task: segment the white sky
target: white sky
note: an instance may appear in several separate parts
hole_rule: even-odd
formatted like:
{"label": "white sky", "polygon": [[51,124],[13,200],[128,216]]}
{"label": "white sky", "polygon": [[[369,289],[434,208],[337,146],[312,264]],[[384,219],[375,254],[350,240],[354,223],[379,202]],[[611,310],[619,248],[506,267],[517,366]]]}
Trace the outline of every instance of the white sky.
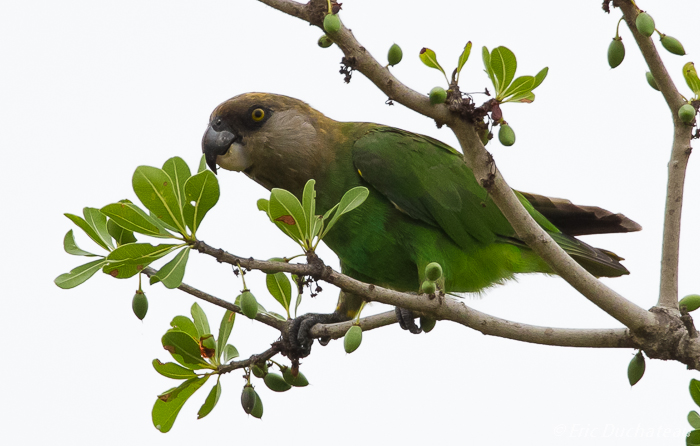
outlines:
{"label": "white sky", "polygon": [[[225,376],[219,406],[203,421],[195,416],[208,391],[209,384],[185,406],[169,435],[154,430],[149,416],[155,396],[175,384],[152,370],[151,359],[169,360],[159,341],[173,316],[187,313],[194,299],[158,285],[146,288],[151,310],[142,324],[129,308],[137,279],[117,281],[101,274],[70,292],[57,289],[52,280],[85,260],[63,253],[62,238],[74,225],[61,214],[133,197],[130,178],[137,165],[159,165],[175,154],[194,164],[199,160],[201,139],[211,110],[225,99],[246,91],[269,91],[301,98],[334,119],[381,122],[456,143],[450,132],[400,106],[384,106],[385,97],[358,73],[347,86],[338,73],[341,51],[316,47],[321,31],[251,0],[118,2],[5,0],[0,6],[0,141],[5,160],[0,165],[4,204],[3,321],[0,328],[6,350],[0,362],[4,383],[0,406],[0,441],[5,444],[183,444],[201,439],[242,444],[273,437],[291,445],[333,443],[473,444],[606,445],[684,444],[687,412],[695,408],[687,392],[689,378],[699,376],[675,362],[648,361],[646,376],[630,391],[625,372],[633,351],[556,348],[491,338],[452,323],[439,323],[430,335],[411,336],[395,326],[367,333],[358,352],[346,356],[339,341],[315,350],[301,365],[312,386],[277,395],[257,383],[266,410],[262,421],[246,416],[240,408],[241,372]],[[518,56],[520,74],[534,74],[546,65],[551,68],[532,105],[505,105],[504,112],[519,138],[514,147],[488,146],[512,187],[625,213],[645,227],[641,233],[590,237],[585,241],[623,255],[631,276],[604,281],[645,309],[656,303],[664,190],[672,127],[661,95],[645,85],[645,68],[627,29],[621,30],[628,54],[620,68],[609,70],[605,55],[620,14],[604,15],[599,1],[403,2],[346,0],[341,17],[367,49],[382,61],[391,43],[401,44],[405,61],[391,70],[410,86],[424,93],[443,82],[439,72],[422,66],[417,56],[421,46],[431,47],[449,72],[468,39],[475,47],[461,78],[464,91],[479,91],[488,86],[480,58],[480,47],[506,45]],[[529,276],[466,301],[476,309],[511,320],[560,327],[619,327],[616,322],[555,277]],[[221,202],[209,215],[200,234],[202,240],[241,255],[263,258],[295,254],[294,245],[256,210],[255,201],[268,193],[241,174],[220,174]],[[699,2],[648,0],[638,3],[655,17],[658,29],[681,40],[690,56],[662,55],[682,92],[690,93],[681,76],[681,65],[700,54],[700,40],[694,18],[700,17]],[[691,158],[684,211],[680,280],[681,295],[700,292],[698,249],[700,245],[700,168]],[[185,281],[221,297],[233,299],[241,287],[225,266],[193,253]],[[272,330],[239,317],[230,340],[244,356],[263,351],[278,335]],[[333,310],[337,292],[326,285],[323,294],[299,308],[304,312]],[[253,291],[268,309],[277,305],[265,290],[263,274],[250,274]],[[201,303],[216,328],[224,311]],[[97,250],[85,236],[77,239],[84,249]],[[334,254],[324,248],[322,258],[336,266]],[[386,311],[385,306],[373,305],[368,312]]]}

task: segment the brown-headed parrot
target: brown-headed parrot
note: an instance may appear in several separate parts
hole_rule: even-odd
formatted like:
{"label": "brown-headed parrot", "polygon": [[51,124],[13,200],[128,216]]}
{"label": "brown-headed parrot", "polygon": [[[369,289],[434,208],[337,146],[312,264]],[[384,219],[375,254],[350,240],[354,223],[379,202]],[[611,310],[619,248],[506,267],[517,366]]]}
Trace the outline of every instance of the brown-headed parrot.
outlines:
{"label": "brown-headed parrot", "polygon": [[[355,279],[400,291],[419,292],[427,263],[438,262],[443,268],[445,293],[473,293],[503,282],[519,273],[552,273],[551,269],[517,237],[512,227],[478,182],[458,151],[431,137],[373,123],[334,121],[298,99],[269,93],[246,93],[228,100],[213,110],[202,144],[207,164],[215,173],[218,167],[241,172],[268,189],[283,188],[299,197],[308,179],[316,179],[317,213],[322,214],[337,203],[346,191],[356,186],[369,188],[369,196],[361,206],[339,219],[324,241],[339,257],[342,272]],[[592,274],[599,277],[615,277],[629,273],[614,253],[589,246],[572,236],[589,234],[637,231],[642,227],[620,214],[613,214],[597,207],[577,206],[566,200],[516,192],[526,209],[563,249]],[[345,321],[356,315],[362,304],[361,297],[341,292],[335,313],[298,318],[298,339],[308,354],[312,340],[308,339],[307,333],[312,324]],[[411,314],[397,310],[402,327],[418,331]]]}

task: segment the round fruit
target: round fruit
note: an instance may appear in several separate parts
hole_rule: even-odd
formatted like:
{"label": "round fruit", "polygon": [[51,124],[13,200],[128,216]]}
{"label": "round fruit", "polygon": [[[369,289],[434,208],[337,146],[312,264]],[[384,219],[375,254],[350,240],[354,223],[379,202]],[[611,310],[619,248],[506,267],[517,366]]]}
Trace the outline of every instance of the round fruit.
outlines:
{"label": "round fruit", "polygon": [[265,376],[264,381],[267,387],[276,392],[283,392],[289,390],[292,386],[286,382],[282,376],[276,373],[269,373]]}
{"label": "round fruit", "polygon": [[432,262],[427,265],[425,269],[425,275],[428,280],[433,281],[437,281],[442,275],[442,268],[440,264],[436,262]]}
{"label": "round fruit", "polygon": [[390,66],[393,66],[399,63],[402,59],[403,54],[401,49],[398,45],[394,43],[390,48],[388,54],[388,62]]}
{"label": "round fruit", "polygon": [[424,294],[431,294],[435,293],[436,289],[436,283],[431,281],[427,280],[422,283],[421,289]]}
{"label": "round fruit", "polygon": [[608,61],[611,68],[615,68],[621,64],[624,59],[625,55],[625,50],[623,42],[622,44],[622,39],[618,37],[613,39],[608,49]]}
{"label": "round fruit", "polygon": [[253,319],[257,316],[258,308],[258,304],[253,294],[248,290],[244,290],[241,296],[240,304],[241,308],[243,314],[247,316],[248,318]]}
{"label": "round fruit", "polygon": [[445,102],[447,95],[446,91],[441,87],[435,87],[430,91],[429,98],[430,96],[430,101],[432,105],[440,104]]}
{"label": "round fruit", "polygon": [[145,318],[148,308],[148,301],[145,295],[142,291],[138,290],[133,297],[132,302],[132,309],[134,313],[139,320],[143,320]]}
{"label": "round fruit", "polygon": [[696,294],[691,294],[686,296],[679,301],[679,306],[685,306],[687,312],[691,312],[696,310],[696,309],[700,308],[700,295]]}
{"label": "round fruit", "polygon": [[344,337],[344,348],[347,353],[351,353],[355,351],[360,345],[362,340],[362,328],[354,324],[346,333]]}
{"label": "round fruit", "polygon": [[646,79],[649,85],[654,89],[658,91],[660,91],[657,85],[653,76],[650,72],[646,72]]}
{"label": "round fruit", "polygon": [[322,48],[327,48],[333,45],[333,41],[327,36],[326,35],[322,35],[318,40],[318,46]]}
{"label": "round fruit", "polygon": [[645,360],[643,355],[640,350],[633,358],[630,362],[628,368],[628,379],[632,387],[643,377],[645,370]]}
{"label": "round fruit", "polygon": [[423,332],[427,333],[431,331],[435,326],[436,324],[436,320],[432,318],[428,317],[420,317],[420,325]]}
{"label": "round fruit", "polygon": [[681,55],[681,56],[686,54],[684,49],[681,43],[676,39],[670,36],[662,35],[660,40],[664,48],[668,51],[672,53],[677,55]]}
{"label": "round fruit", "polygon": [[247,414],[251,414],[252,411],[255,405],[256,399],[256,393],[251,385],[247,384],[243,389],[241,397],[241,403],[244,410]]}
{"label": "round fruit", "polygon": [[262,417],[263,413],[263,405],[261,400],[257,392],[253,392],[255,393],[255,403],[253,408],[249,415],[251,415],[256,418],[260,419]]}
{"label": "round fruit", "polygon": [[638,14],[636,21],[636,26],[638,31],[643,35],[649,38],[653,33],[655,29],[655,24],[653,19],[650,15],[645,12]]}
{"label": "round fruit", "polygon": [[292,368],[288,367],[283,371],[283,377],[286,382],[291,385],[295,387],[304,387],[310,383],[300,371],[295,378],[292,374],[291,369]]}
{"label": "round fruit", "polygon": [[693,120],[695,116],[696,112],[695,108],[689,104],[685,104],[681,106],[678,112],[679,118],[686,124],[690,124]]}
{"label": "round fruit", "polygon": [[335,33],[339,31],[341,25],[340,20],[338,16],[334,14],[327,14],[324,19],[323,24],[324,30],[329,33]]}
{"label": "round fruit", "polygon": [[515,141],[515,134],[513,130],[509,125],[505,124],[501,124],[498,136],[501,144],[505,146],[512,146]]}

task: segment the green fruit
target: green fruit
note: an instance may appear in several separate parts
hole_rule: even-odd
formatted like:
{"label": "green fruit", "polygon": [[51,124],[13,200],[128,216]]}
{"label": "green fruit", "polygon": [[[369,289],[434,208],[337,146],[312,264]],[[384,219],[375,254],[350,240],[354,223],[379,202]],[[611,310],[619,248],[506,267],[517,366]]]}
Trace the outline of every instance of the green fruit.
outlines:
{"label": "green fruit", "polygon": [[447,95],[446,91],[441,87],[435,87],[430,91],[429,98],[430,96],[430,101],[432,105],[440,104],[445,102]]}
{"label": "green fruit", "polygon": [[435,293],[436,289],[436,283],[431,281],[427,280],[422,283],[421,289],[422,293],[427,294],[431,294]]}
{"label": "green fruit", "polygon": [[653,76],[650,72],[646,72],[646,79],[649,85],[654,89],[658,91],[660,91],[657,85]]}
{"label": "green fruit", "polygon": [[622,44],[622,39],[618,37],[613,39],[608,49],[608,61],[611,68],[615,68],[621,64],[624,59],[625,55],[625,50],[623,42]]}
{"label": "green fruit", "polygon": [[248,290],[244,290],[241,296],[240,304],[241,308],[243,314],[247,316],[248,318],[253,319],[257,316],[258,310],[258,304],[253,294]]}
{"label": "green fruit", "polygon": [[643,35],[649,38],[653,33],[655,29],[655,24],[653,19],[648,13],[644,12],[638,15],[636,19],[636,26],[638,31]]}
{"label": "green fruit", "polygon": [[143,320],[147,313],[148,307],[148,303],[147,299],[145,295],[141,290],[137,290],[137,291],[133,297],[132,302],[132,309],[134,313],[139,320]]}
{"label": "green fruit", "polygon": [[403,54],[401,49],[398,45],[394,43],[390,48],[388,54],[388,62],[390,66],[393,66],[399,63],[402,59]]}
{"label": "green fruit", "polygon": [[630,362],[628,368],[628,379],[632,387],[643,377],[645,370],[645,360],[643,355],[640,350],[633,358]]}
{"label": "green fruit", "polygon": [[436,324],[436,320],[432,318],[428,317],[420,317],[420,325],[423,332],[427,333],[431,331],[435,326]]}
{"label": "green fruit", "polygon": [[267,373],[267,364],[263,364],[263,366],[257,365],[259,364],[254,364],[251,368],[253,375],[259,378],[263,378]]}
{"label": "green fruit", "polygon": [[696,309],[700,308],[700,295],[696,294],[691,294],[686,296],[679,301],[679,306],[685,306],[687,312],[691,312],[696,310]]}
{"label": "green fruit", "polygon": [[660,40],[662,45],[665,49],[673,54],[679,55],[681,56],[686,54],[684,49],[681,43],[676,39],[670,36],[662,35]]}
{"label": "green fruit", "polygon": [[256,393],[251,385],[247,384],[243,389],[241,397],[241,403],[244,410],[247,414],[251,414],[252,411],[255,405],[256,399]]}
{"label": "green fruit", "polygon": [[253,408],[249,415],[251,415],[256,418],[260,419],[262,417],[263,413],[263,405],[261,400],[257,392],[253,392],[255,393],[255,403]]}
{"label": "green fruit", "polygon": [[319,38],[317,43],[319,47],[323,48],[327,48],[333,45],[333,41],[327,36],[323,35]]}
{"label": "green fruit", "polygon": [[426,279],[434,282],[438,280],[442,275],[442,268],[440,264],[436,262],[432,262],[427,265],[425,269],[425,273]]}
{"label": "green fruit", "polygon": [[515,141],[515,134],[513,130],[509,125],[505,124],[501,124],[498,136],[501,144],[505,146],[512,146]]}
{"label": "green fruit", "polygon": [[331,33],[335,33],[339,31],[341,26],[340,20],[338,16],[334,14],[327,14],[324,19],[323,23],[323,27],[326,32]]}
{"label": "green fruit", "polygon": [[264,381],[268,388],[276,392],[283,392],[289,390],[292,386],[286,382],[282,376],[276,373],[269,373],[265,376]]}
{"label": "green fruit", "polygon": [[291,385],[295,387],[304,387],[310,383],[300,371],[295,378],[292,374],[291,368],[287,367],[283,372],[283,377],[286,382]]}
{"label": "green fruit", "polygon": [[686,124],[690,124],[693,120],[695,116],[696,112],[695,108],[689,104],[685,104],[681,106],[678,112],[679,118]]}
{"label": "green fruit", "polygon": [[347,353],[351,353],[355,351],[360,345],[362,340],[362,328],[354,324],[346,333],[344,337],[344,348]]}

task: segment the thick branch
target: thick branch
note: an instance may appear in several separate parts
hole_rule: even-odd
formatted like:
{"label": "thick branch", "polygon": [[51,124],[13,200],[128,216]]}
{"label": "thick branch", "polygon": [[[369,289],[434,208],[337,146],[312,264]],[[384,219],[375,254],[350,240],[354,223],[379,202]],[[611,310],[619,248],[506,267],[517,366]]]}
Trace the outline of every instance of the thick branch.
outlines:
{"label": "thick branch", "polygon": [[[441,320],[449,320],[490,335],[539,344],[576,347],[598,347],[602,348],[639,347],[626,329],[564,329],[535,326],[513,322],[488,315],[468,307],[462,302],[451,297],[438,297],[400,292],[366,284],[321,265],[290,264],[282,262],[272,262],[240,257],[212,247],[199,240],[194,247],[201,252],[215,257],[217,261],[247,268],[260,270],[266,273],[285,272],[312,276],[332,284],[348,292],[362,296],[366,301],[374,301],[409,309],[415,312],[426,314]],[[338,338],[343,336],[353,322],[349,321],[344,323],[325,325],[316,325],[311,331],[312,337],[323,337]],[[393,311],[364,318],[359,321],[364,331],[396,323],[396,319]]]}
{"label": "thick branch", "polygon": [[680,237],[680,231],[685,175],[691,149],[690,143],[692,131],[692,126],[684,124],[678,117],[677,111],[685,102],[667,71],[651,38],[645,37],[637,31],[635,23],[639,12],[633,3],[621,0],[618,5],[622,11],[626,22],[670,110],[674,126],[674,135],[671,156],[668,166],[668,177],[662,247],[660,290],[657,306],[678,310],[678,272]]}

